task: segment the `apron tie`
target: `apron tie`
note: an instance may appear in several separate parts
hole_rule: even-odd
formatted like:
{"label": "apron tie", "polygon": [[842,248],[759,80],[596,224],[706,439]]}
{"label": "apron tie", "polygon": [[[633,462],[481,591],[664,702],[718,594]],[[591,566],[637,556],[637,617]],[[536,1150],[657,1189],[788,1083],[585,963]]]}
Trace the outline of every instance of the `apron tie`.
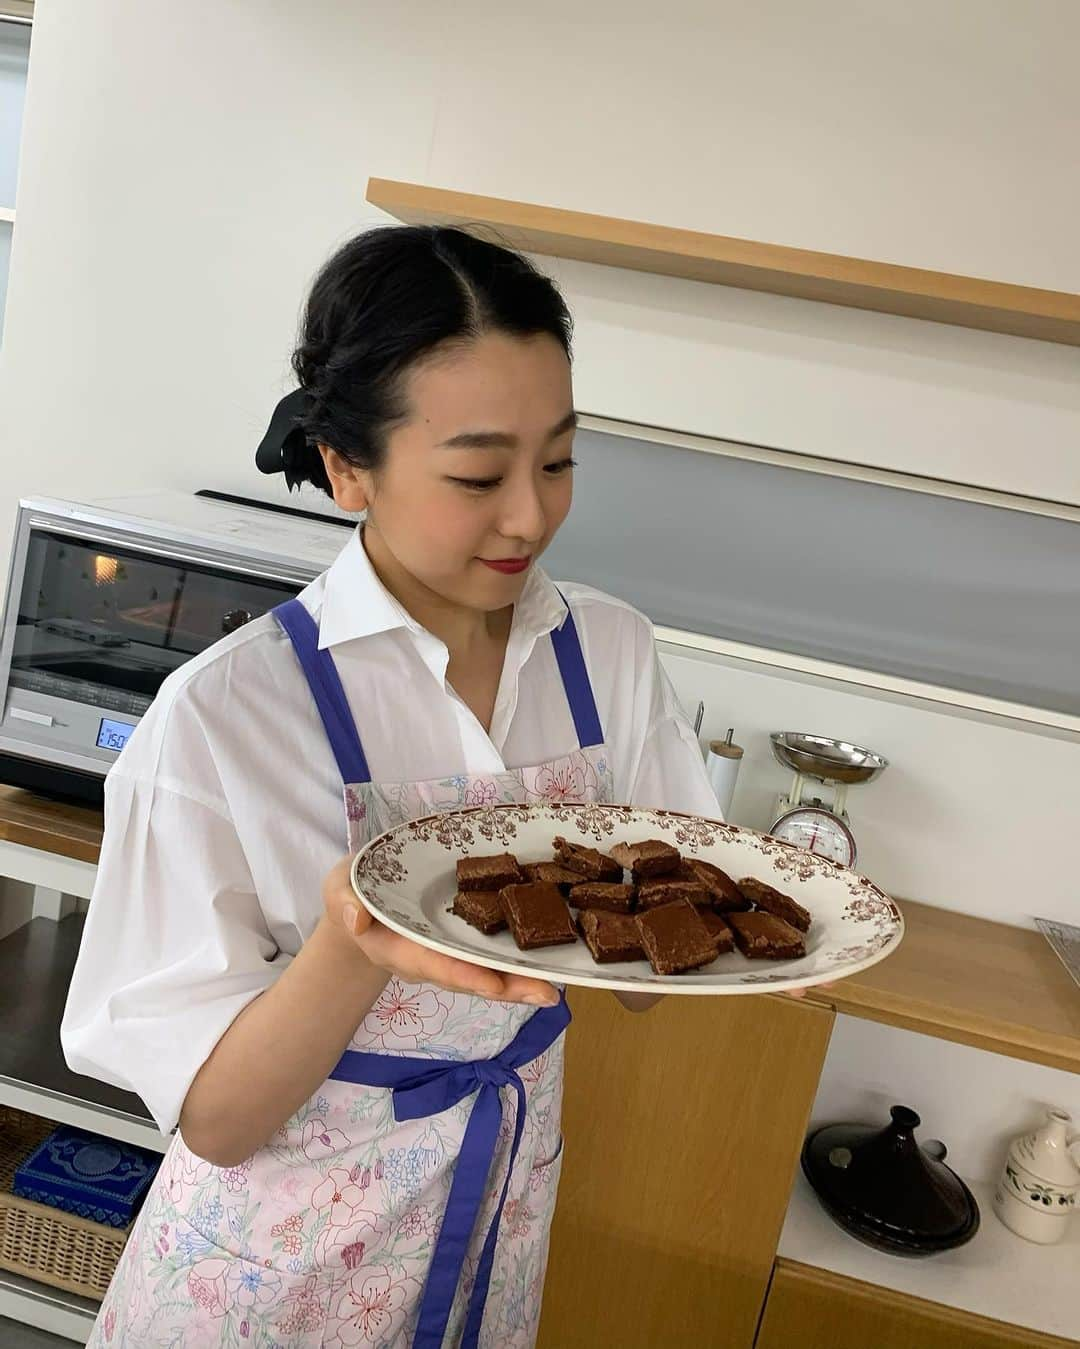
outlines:
{"label": "apron tie", "polygon": [[476,1349],[493,1265],[498,1229],[523,1131],[526,1107],[525,1087],[517,1071],[552,1046],[572,1019],[563,993],[557,1006],[540,1009],[526,1021],[509,1045],[493,1058],[470,1061],[427,1059],[346,1050],[329,1078],[392,1090],[395,1119],[399,1122],[440,1114],[476,1092],[476,1098],[467,1124],[422,1299],[413,1349],[441,1349],[472,1234],[478,1219],[497,1147],[502,1115],[500,1087],[512,1086],[516,1095],[515,1125],[505,1180],[482,1249],[461,1344],[464,1349]]}

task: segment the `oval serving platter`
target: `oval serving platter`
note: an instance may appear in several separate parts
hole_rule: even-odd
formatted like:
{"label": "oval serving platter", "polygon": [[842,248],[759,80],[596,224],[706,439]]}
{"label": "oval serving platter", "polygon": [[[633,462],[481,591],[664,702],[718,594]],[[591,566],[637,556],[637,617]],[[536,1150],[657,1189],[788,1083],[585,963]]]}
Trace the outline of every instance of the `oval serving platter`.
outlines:
{"label": "oval serving platter", "polygon": [[[901,942],[905,923],[895,903],[869,879],[803,849],[743,827],[664,810],[601,804],[544,803],[525,805],[495,805],[433,815],[406,822],[373,839],[354,858],[350,875],[358,899],[386,926],[434,950],[501,971],[540,977],[556,983],[617,990],[672,994],[731,995],[804,988],[846,977],[884,960]],[[782,961],[749,960],[737,951],[719,956],[711,964],[685,974],[658,977],[645,960],[611,964],[595,964],[585,943],[520,951],[507,931],[487,937],[450,911],[457,888],[455,870],[459,856],[511,852],[521,863],[552,860],[555,835],[605,851],[617,843],[659,839],[675,845],[685,858],[699,858],[717,865],[738,881],[750,875],[788,894],[812,913],[804,958]]]}

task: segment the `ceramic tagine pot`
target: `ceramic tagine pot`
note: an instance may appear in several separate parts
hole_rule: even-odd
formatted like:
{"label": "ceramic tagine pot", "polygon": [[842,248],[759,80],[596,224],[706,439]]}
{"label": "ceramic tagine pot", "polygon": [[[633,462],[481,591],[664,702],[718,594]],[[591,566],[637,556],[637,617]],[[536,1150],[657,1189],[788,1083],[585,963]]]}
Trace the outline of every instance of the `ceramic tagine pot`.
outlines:
{"label": "ceramic tagine pot", "polygon": [[937,1141],[920,1147],[913,1133],[922,1121],[914,1110],[899,1105],[891,1107],[891,1122],[883,1128],[851,1124],[829,1125],[810,1134],[802,1151],[802,1168],[829,1216],[852,1235],[877,1249],[904,1256],[924,1256],[956,1247],[968,1242],[979,1228],[979,1211],[974,1196],[960,1178],[944,1164],[945,1146]]}
{"label": "ceramic tagine pot", "polygon": [[1049,1109],[1040,1128],[1015,1139],[1010,1146],[1001,1178],[994,1196],[994,1209],[1001,1221],[1019,1236],[1036,1243],[1053,1244],[1065,1236],[1070,1216],[1080,1201],[1080,1135],[1070,1131],[1072,1117],[1063,1110]]}

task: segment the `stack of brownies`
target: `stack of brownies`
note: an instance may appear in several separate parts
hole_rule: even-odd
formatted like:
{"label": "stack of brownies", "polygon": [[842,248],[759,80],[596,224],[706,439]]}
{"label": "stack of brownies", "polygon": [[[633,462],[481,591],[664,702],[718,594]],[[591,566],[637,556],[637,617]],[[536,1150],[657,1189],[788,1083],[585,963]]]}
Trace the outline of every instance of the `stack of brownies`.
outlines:
{"label": "stack of brownies", "polygon": [[[718,867],[701,859],[683,858],[674,846],[658,840],[616,844],[608,853],[556,836],[552,861],[521,864],[509,853],[461,858],[457,864],[458,891],[451,911],[482,932],[491,935],[508,927],[518,947],[524,950],[576,942],[579,932],[597,964],[648,959],[656,975],[673,975],[701,967],[737,947],[744,956],[755,959],[789,960],[805,955],[803,935],[810,928],[810,912],[788,896],[754,877],[736,881]],[[577,910],[576,925],[567,904]]]}

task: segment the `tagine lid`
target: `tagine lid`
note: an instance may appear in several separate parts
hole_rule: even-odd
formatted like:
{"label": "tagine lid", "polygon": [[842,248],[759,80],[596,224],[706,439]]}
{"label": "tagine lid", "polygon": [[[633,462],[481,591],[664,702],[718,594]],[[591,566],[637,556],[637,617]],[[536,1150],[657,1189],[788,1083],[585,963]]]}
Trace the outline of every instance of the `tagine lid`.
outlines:
{"label": "tagine lid", "polygon": [[899,1104],[891,1108],[891,1122],[883,1128],[852,1124],[825,1125],[809,1136],[803,1151],[803,1170],[822,1202],[839,1221],[868,1238],[917,1249],[940,1248],[966,1241],[978,1225],[978,1210],[973,1196],[961,1179],[944,1163],[945,1147],[937,1142],[921,1148],[913,1133],[922,1121],[915,1111]]}

